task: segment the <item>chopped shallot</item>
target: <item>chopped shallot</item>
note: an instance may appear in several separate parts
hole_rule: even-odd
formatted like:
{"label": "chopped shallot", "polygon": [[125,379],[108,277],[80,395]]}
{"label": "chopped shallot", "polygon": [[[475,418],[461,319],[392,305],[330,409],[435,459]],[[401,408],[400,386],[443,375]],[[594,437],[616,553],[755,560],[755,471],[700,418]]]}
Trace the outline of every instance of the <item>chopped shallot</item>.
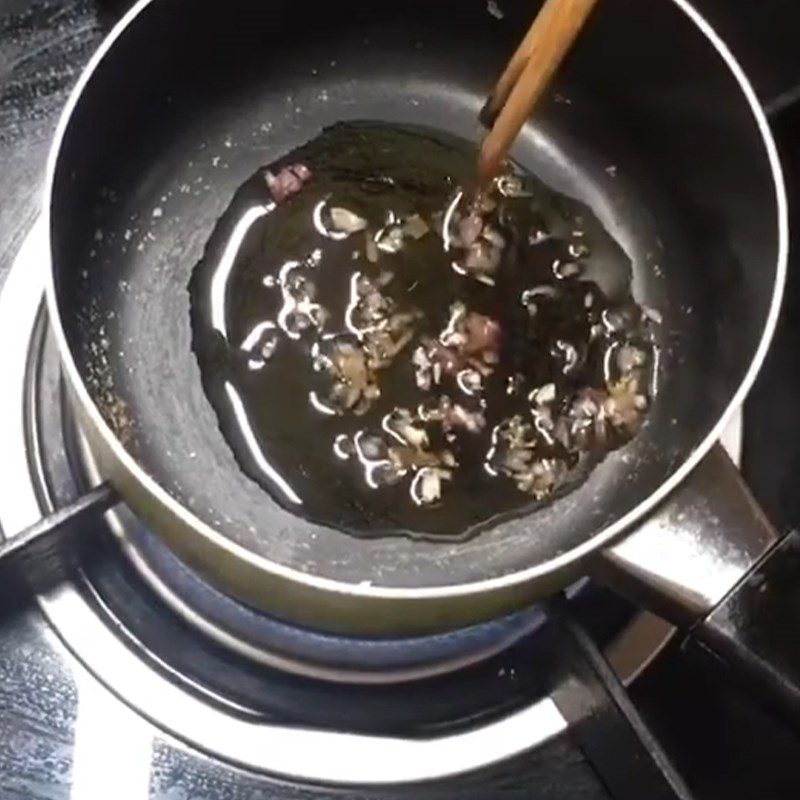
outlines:
{"label": "chopped shallot", "polygon": [[638,430],[643,420],[643,413],[648,404],[645,396],[640,393],[638,380],[635,375],[627,375],[609,386],[609,396],[604,403],[604,410],[610,421],[615,427],[634,431]]}
{"label": "chopped shallot", "polygon": [[336,230],[349,235],[366,229],[368,223],[363,218],[345,208],[339,207],[332,207],[329,212],[332,225]]}
{"label": "chopped shallot", "polygon": [[459,221],[458,228],[459,243],[464,247],[469,247],[475,243],[480,235],[484,224],[483,219],[477,214],[473,212]]}
{"label": "chopped shallot", "polygon": [[413,500],[416,505],[429,505],[441,499],[442,493],[442,481],[450,479],[452,475],[451,471],[432,467],[426,467],[418,471],[412,482],[410,489],[410,493]]}
{"label": "chopped shallot", "polygon": [[274,201],[280,204],[299,192],[308,181],[312,179],[312,174],[308,167],[302,164],[293,164],[282,168],[276,175],[267,169],[265,173],[265,179],[271,195]]}
{"label": "chopped shallot", "polygon": [[475,378],[471,373],[476,372],[478,377],[490,375],[498,361],[501,341],[501,330],[498,323],[485,315],[467,310],[461,302],[451,306],[451,316],[447,327],[436,340],[423,339],[422,349],[416,349],[413,360],[416,370],[417,385],[421,388],[440,383],[443,376],[458,377],[467,371],[471,384],[475,386]]}
{"label": "chopped shallot", "polygon": [[407,235],[416,240],[421,239],[429,233],[430,227],[419,214],[414,214],[403,222],[402,232]]}
{"label": "chopped shallot", "polygon": [[[318,198],[313,218],[316,229],[335,241],[357,234],[351,262],[360,268],[349,276],[349,296],[342,323],[327,329],[332,314],[316,300],[321,256],[287,263],[269,285],[282,290],[284,303],[275,323],[260,323],[242,347],[253,369],[264,367],[278,345],[280,331],[304,345],[314,335],[311,363],[325,387],[310,392],[311,404],[323,414],[360,416],[379,408],[378,421],[367,416],[359,433],[338,433],[333,442],[334,456],[360,469],[369,488],[393,485],[405,478],[414,505],[433,506],[443,498],[445,481],[457,481],[459,464],[477,445],[485,455],[483,466],[488,475],[501,476],[535,500],[545,500],[566,484],[589,453],[611,449],[629,440],[642,425],[652,397],[643,387],[653,373],[652,324],[662,322],[658,311],[637,305],[631,297],[612,303],[600,287],[584,275],[591,241],[578,217],[566,230],[539,204],[535,182],[507,173],[496,180],[490,190],[469,196],[464,190],[452,197],[446,210],[411,214],[387,209],[378,228],[350,209]],[[426,276],[405,274],[410,258],[390,258],[408,247],[410,255],[430,243],[442,247],[455,273],[498,288],[496,294],[450,275],[442,276],[459,287],[442,330],[430,332],[422,315]],[[383,411],[382,372],[390,369],[403,351],[409,351],[410,372],[392,371],[388,384],[401,379],[428,396],[411,400],[417,408],[402,406]],[[264,174],[273,200],[280,204],[299,192],[313,176],[307,166],[297,163]],[[511,309],[508,320],[520,320],[519,328],[505,328],[485,312],[510,297],[523,306]],[[515,276],[507,255],[519,252],[532,260],[531,270]],[[443,241],[413,244],[435,231]],[[500,414],[489,404],[500,391]]]}

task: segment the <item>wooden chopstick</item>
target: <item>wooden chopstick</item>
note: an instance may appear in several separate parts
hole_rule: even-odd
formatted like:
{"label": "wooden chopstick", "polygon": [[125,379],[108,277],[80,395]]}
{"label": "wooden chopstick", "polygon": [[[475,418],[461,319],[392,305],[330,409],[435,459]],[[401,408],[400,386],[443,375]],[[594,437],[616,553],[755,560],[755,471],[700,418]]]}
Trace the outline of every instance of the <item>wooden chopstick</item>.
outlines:
{"label": "wooden chopstick", "polygon": [[487,129],[491,129],[495,123],[499,114],[528,62],[538,35],[544,25],[548,24],[547,18],[558,4],[548,1],[543,5],[492,90],[479,114],[479,120]]}
{"label": "wooden chopstick", "polygon": [[478,162],[479,178],[484,182],[491,180],[499,171],[514,140],[577,37],[598,0],[546,0],[494,88],[480,114],[481,122],[492,126],[482,145]]}

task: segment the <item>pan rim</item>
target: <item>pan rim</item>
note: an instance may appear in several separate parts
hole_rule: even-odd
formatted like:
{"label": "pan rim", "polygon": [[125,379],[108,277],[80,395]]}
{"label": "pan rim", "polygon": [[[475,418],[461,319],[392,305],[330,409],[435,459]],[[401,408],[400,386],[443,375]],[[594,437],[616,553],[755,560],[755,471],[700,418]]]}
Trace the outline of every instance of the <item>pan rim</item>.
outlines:
{"label": "pan rim", "polygon": [[788,262],[789,242],[788,204],[783,172],[776,144],[765,113],[745,72],[725,43],[706,19],[686,0],[670,1],[689,18],[714,48],[737,82],[749,106],[766,151],[775,190],[777,219],[778,253],[772,297],[761,337],[746,373],[717,422],[688,456],[654,492],[613,523],[564,553],[525,569],[471,582],[428,587],[392,587],[338,580],[309,574],[273,561],[238,544],[199,518],[157,482],[123,446],[106,422],[84,383],[67,340],[56,295],[52,230],[52,213],[55,179],[63,142],[73,114],[94,74],[109,51],[130,25],[154,0],[138,0],[121,18],[94,53],[73,89],[60,116],[48,158],[43,200],[43,213],[48,237],[46,285],[46,295],[49,315],[64,371],[80,407],[120,467],[160,506],[199,536],[220,555],[243,561],[264,575],[310,589],[360,600],[402,600],[417,601],[459,598],[509,590],[558,573],[574,574],[575,565],[588,556],[610,545],[649,513],[682,483],[714,446],[736,409],[741,405],[754,382],[770,346],[780,313]]}

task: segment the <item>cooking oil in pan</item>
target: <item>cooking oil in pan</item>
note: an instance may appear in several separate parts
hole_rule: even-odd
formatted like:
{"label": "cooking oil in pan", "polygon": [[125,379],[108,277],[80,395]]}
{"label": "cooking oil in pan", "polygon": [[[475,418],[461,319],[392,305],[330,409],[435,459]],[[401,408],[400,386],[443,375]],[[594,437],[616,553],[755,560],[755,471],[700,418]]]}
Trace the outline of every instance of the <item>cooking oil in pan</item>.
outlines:
{"label": "cooking oil in pan", "polygon": [[656,313],[643,310],[630,296],[630,261],[586,206],[554,192],[520,169],[512,166],[484,194],[470,196],[464,191],[476,163],[474,144],[433,130],[365,122],[335,125],[304,146],[258,172],[239,189],[214,231],[190,284],[194,346],[206,391],[241,469],[281,503],[302,516],[360,535],[464,536],[495,519],[546,502],[574,487],[606,453],[636,435],[647,413]]}

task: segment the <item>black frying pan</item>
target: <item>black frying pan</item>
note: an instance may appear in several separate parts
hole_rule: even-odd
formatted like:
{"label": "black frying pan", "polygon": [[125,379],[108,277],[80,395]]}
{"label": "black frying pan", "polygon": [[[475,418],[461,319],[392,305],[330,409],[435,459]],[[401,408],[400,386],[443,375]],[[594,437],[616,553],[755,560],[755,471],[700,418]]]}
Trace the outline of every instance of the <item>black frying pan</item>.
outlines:
{"label": "black frying pan", "polygon": [[53,255],[51,302],[68,375],[94,457],[126,498],[175,548],[231,592],[263,607],[315,625],[378,631],[435,629],[490,616],[556,588],[586,568],[580,559],[609,542],[679,481],[710,446],[732,400],[749,379],[775,315],[781,272],[776,166],[768,137],[735,74],[684,7],[667,1],[651,4],[611,0],[600,9],[554,91],[571,102],[553,99],[517,144],[516,158],[557,187],[588,202],[633,258],[636,298],[664,315],[660,392],[646,428],[631,445],[607,458],[582,487],[539,512],[497,526],[466,542],[445,545],[398,538],[364,540],[298,520],[239,470],[203,391],[191,345],[187,283],[215,221],[244,177],[342,117],[422,123],[477,138],[476,114],[489,86],[534,11],[528,2],[506,3],[504,20],[493,19],[483,3],[382,5],[356,3],[312,12],[298,4],[161,0],[138,5],[116,30],[70,105],[56,150],[49,208]]}
{"label": "black frying pan", "polygon": [[[401,538],[360,539],[295,518],[240,472],[203,392],[191,344],[188,281],[210,232],[238,185],[255,170],[341,119],[375,119],[430,125],[478,140],[477,114],[487,91],[537,9],[528,0],[503,0],[501,21],[488,13],[484,2],[302,4],[285,2],[155,0],[139,2],[113,32],[82,78],[64,115],[53,151],[47,203],[52,255],[49,307],[71,394],[96,469],[177,552],[226,591],[266,610],[312,627],[387,635],[447,629],[495,616],[553,592],[605,560],[695,619],[718,602],[774,538],[713,446],[723,426],[750,386],[775,324],[784,276],[787,244],[785,196],[774,144],[748,82],[722,43],[685,0],[605,0],[533,123],[524,130],[513,155],[553,186],[588,203],[632,257],[637,301],[660,309],[664,317],[659,394],[645,429],[630,445],[608,457],[583,486],[541,510],[489,528],[468,541],[440,544]],[[670,560],[671,533],[687,534],[701,556],[706,544],[698,526],[712,520],[708,541],[719,566],[720,553],[744,555],[722,579],[685,594],[636,558],[635,536],[604,552],[683,482],[680,495],[654,517],[663,530],[646,552],[679,573],[681,564]],[[747,547],[725,538],[725,511],[743,531]]]}

